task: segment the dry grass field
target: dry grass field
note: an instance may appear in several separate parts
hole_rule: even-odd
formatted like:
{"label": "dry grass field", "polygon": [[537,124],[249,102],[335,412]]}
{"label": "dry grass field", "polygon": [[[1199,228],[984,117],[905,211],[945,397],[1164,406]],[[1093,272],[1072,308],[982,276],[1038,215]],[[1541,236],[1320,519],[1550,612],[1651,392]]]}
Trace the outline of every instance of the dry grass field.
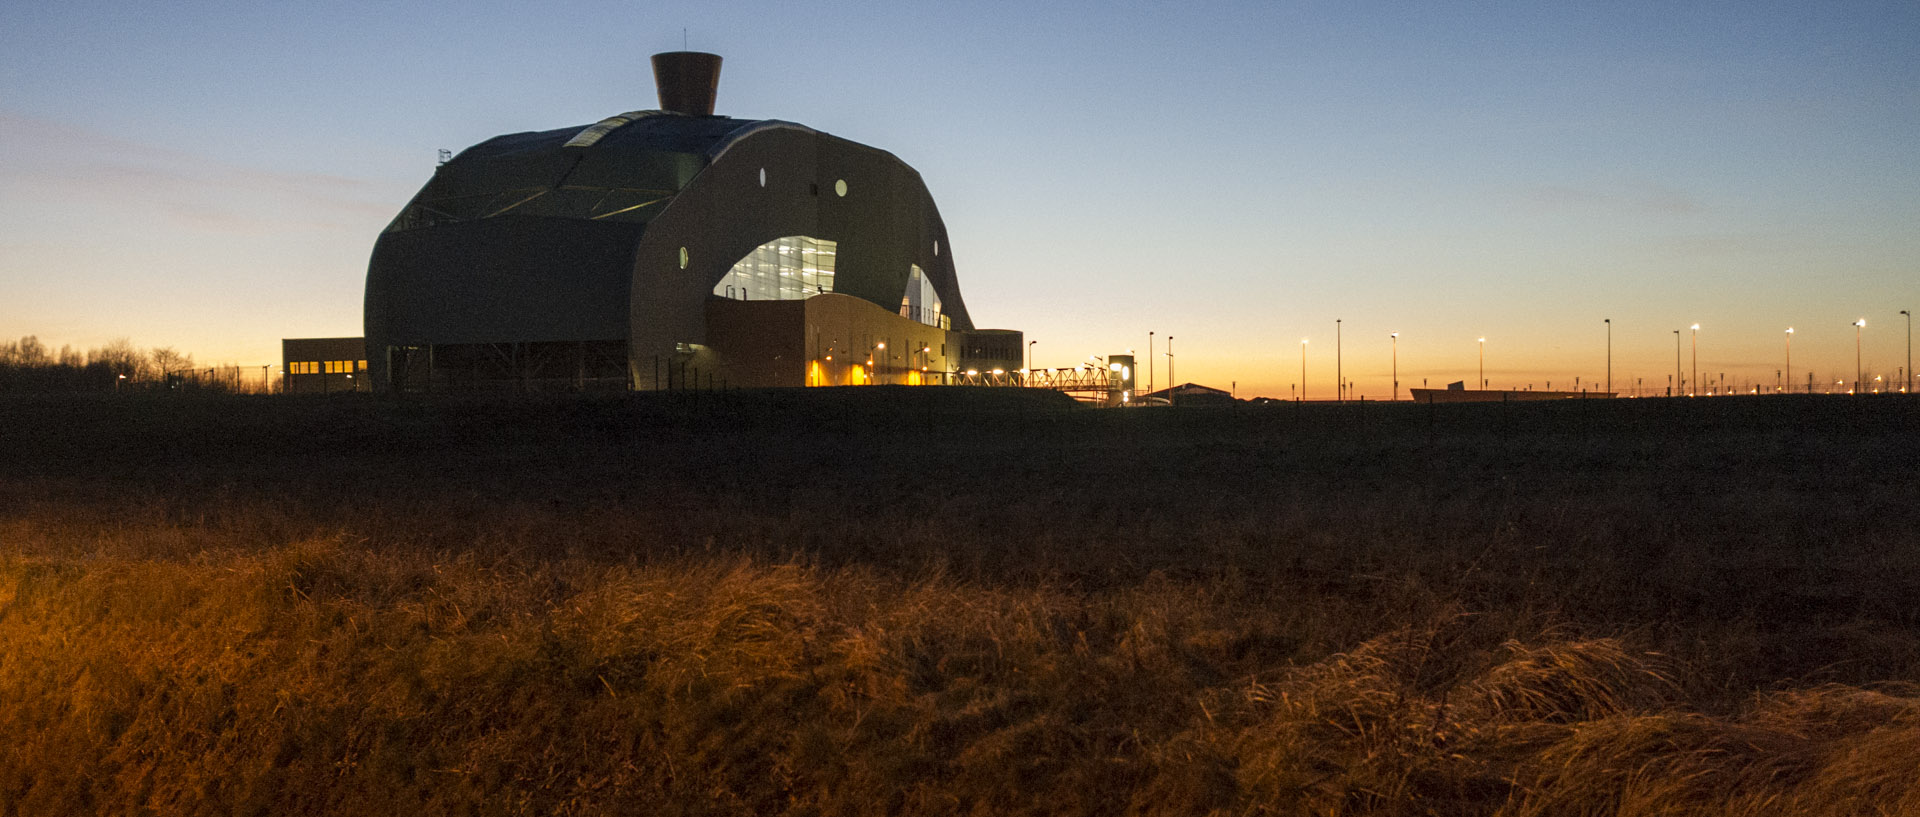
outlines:
{"label": "dry grass field", "polygon": [[0,815],[733,814],[846,815],[1920,815],[1920,400],[1812,397],[1441,406],[1384,405],[1096,412],[1021,393],[868,389],[784,393],[396,402],[355,399],[8,397],[0,410]]}

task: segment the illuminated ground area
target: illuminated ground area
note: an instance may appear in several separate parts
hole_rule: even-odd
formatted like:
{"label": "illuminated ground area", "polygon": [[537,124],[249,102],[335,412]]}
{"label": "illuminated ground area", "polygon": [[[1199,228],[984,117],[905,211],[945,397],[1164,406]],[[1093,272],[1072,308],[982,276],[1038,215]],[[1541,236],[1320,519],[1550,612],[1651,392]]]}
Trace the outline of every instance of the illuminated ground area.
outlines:
{"label": "illuminated ground area", "polygon": [[1091,411],[1016,392],[872,388],[752,394],[395,404],[359,399],[182,401],[6,400],[0,409],[0,662],[0,801],[18,813],[856,813],[1286,814],[1913,813],[1920,805],[1920,612],[1920,403],[1884,397],[1438,406],[1291,406],[1233,411]]}

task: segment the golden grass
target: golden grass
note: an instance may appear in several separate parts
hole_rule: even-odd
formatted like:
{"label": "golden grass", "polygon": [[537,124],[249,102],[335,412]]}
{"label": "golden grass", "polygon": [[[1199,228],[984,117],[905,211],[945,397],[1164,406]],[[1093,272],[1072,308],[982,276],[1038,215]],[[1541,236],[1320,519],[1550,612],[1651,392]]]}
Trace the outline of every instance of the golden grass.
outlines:
{"label": "golden grass", "polygon": [[1668,661],[1618,640],[1543,633],[1500,641],[1479,616],[1446,610],[1317,659],[1293,649],[1313,636],[1275,632],[1289,604],[1223,600],[1217,587],[1166,580],[1110,591],[982,587],[937,574],[898,579],[871,571],[715,555],[636,564],[379,551],[340,535],[259,544],[210,530],[194,547],[160,530],[116,529],[132,556],[78,546],[45,524],[7,529],[0,566],[0,733],[0,798],[7,814],[711,813],[716,814],[1913,814],[1920,801],[1920,694],[1910,687],[1821,686],[1760,694],[1726,715],[1689,709]]}

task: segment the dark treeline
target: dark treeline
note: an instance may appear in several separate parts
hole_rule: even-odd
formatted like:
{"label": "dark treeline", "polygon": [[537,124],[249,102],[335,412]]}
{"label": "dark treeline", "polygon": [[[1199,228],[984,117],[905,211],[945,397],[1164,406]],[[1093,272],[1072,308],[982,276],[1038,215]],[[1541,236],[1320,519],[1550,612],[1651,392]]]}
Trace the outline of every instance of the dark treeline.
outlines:
{"label": "dark treeline", "polygon": [[62,392],[104,392],[189,386],[241,392],[237,367],[196,367],[192,357],[167,346],[141,350],[124,337],[82,352],[66,344],[55,351],[30,334],[15,341],[0,341],[0,392],[33,393]]}

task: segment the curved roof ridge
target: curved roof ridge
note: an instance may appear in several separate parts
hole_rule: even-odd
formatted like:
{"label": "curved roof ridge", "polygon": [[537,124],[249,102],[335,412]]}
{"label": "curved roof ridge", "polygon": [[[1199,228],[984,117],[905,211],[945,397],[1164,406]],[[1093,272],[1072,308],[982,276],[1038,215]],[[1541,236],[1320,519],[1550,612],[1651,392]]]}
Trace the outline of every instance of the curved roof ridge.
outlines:
{"label": "curved roof ridge", "polygon": [[584,148],[592,146],[609,133],[627,124],[649,116],[660,115],[664,112],[657,109],[647,109],[627,112],[606,118],[585,128],[565,143],[563,147],[573,147]]}
{"label": "curved roof ridge", "polygon": [[707,152],[707,159],[710,163],[721,157],[734,143],[746,137],[765,130],[782,129],[791,129],[812,135],[820,135],[819,131],[807,126],[786,120],[770,119],[766,120],[751,120],[746,124],[725,134]]}

